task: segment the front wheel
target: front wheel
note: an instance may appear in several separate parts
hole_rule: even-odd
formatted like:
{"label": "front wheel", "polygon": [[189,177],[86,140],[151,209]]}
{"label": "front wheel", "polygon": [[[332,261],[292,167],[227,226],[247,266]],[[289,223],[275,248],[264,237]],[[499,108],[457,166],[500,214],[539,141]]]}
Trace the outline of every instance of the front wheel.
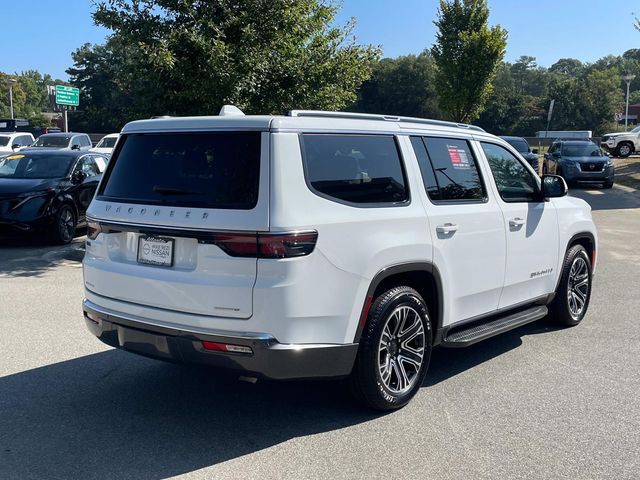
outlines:
{"label": "front wheel", "polygon": [[64,204],[58,210],[55,215],[51,233],[51,240],[56,244],[67,244],[71,242],[75,235],[77,223],[75,213],[73,209],[70,205]]}
{"label": "front wheel", "polygon": [[630,156],[633,152],[633,146],[628,143],[622,143],[617,147],[616,152],[616,156],[617,156],[621,158],[626,158]]}
{"label": "front wheel", "polygon": [[361,340],[357,360],[350,378],[351,388],[356,397],[366,405],[374,409],[384,411],[394,410],[406,405],[417,392],[422,384],[428,368],[432,346],[431,325],[426,304],[418,292],[409,287],[401,286],[389,290],[378,296],[372,305]]}
{"label": "front wheel", "polygon": [[580,245],[575,245],[568,250],[564,261],[560,280],[555,297],[550,306],[550,319],[563,325],[572,326],[579,324],[586,314],[590,300],[592,279],[592,268],[591,261],[584,247]]}

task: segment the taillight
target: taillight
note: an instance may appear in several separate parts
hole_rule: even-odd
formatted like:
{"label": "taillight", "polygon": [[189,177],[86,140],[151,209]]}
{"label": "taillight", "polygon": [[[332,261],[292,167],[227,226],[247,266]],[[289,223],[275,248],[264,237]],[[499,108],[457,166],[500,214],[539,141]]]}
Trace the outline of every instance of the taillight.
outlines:
{"label": "taillight", "polygon": [[87,226],[87,238],[91,240],[95,240],[101,231],[102,231],[100,223],[92,221],[88,221]]}
{"label": "taillight", "polygon": [[304,256],[310,254],[314,249],[319,234],[315,231],[311,232],[300,232],[272,234],[258,234],[259,256],[262,258],[286,258]]}
{"label": "taillight", "polygon": [[307,232],[269,233],[217,233],[213,235],[213,242],[229,255],[237,257],[278,258],[288,258],[308,255],[314,250],[318,235],[317,231]]}

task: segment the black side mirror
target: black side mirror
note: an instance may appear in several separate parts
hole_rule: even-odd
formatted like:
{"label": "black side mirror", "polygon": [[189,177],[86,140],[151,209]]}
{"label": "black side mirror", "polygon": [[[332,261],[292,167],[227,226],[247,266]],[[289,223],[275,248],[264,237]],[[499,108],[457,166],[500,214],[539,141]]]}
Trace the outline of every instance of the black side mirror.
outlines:
{"label": "black side mirror", "polygon": [[538,154],[539,150],[537,149],[533,149],[530,151],[534,154]]}
{"label": "black side mirror", "polygon": [[79,144],[75,144],[73,145],[72,145],[71,149],[74,150],[80,150],[80,146]]}
{"label": "black side mirror", "polygon": [[564,179],[560,176],[556,175],[544,175],[542,178],[542,194],[545,199],[552,198],[557,198],[561,197],[566,196],[568,192],[568,188],[566,183]]}
{"label": "black side mirror", "polygon": [[77,184],[79,184],[83,182],[87,177],[87,175],[81,170],[76,170],[72,175],[71,179],[72,183]]}
{"label": "black side mirror", "polygon": [[22,145],[20,144],[13,144],[12,146],[12,150],[13,148],[14,150],[22,147]]}

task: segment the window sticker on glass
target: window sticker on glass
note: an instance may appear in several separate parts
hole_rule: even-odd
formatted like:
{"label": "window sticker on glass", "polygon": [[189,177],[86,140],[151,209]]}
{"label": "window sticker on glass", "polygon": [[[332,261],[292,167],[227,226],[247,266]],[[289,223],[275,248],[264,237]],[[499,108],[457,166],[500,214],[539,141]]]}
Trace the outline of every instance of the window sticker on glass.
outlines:
{"label": "window sticker on glass", "polygon": [[469,169],[470,167],[469,159],[465,150],[454,145],[447,145],[449,156],[453,167],[457,169]]}

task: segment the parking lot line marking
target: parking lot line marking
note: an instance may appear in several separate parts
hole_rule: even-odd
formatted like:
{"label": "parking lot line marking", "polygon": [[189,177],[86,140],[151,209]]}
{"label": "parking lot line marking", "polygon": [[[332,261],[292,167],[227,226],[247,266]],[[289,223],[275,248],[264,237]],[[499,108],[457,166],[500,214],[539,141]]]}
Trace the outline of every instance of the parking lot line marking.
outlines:
{"label": "parking lot line marking", "polygon": [[592,195],[604,195],[604,192],[603,192],[599,190],[584,190],[588,193]]}

